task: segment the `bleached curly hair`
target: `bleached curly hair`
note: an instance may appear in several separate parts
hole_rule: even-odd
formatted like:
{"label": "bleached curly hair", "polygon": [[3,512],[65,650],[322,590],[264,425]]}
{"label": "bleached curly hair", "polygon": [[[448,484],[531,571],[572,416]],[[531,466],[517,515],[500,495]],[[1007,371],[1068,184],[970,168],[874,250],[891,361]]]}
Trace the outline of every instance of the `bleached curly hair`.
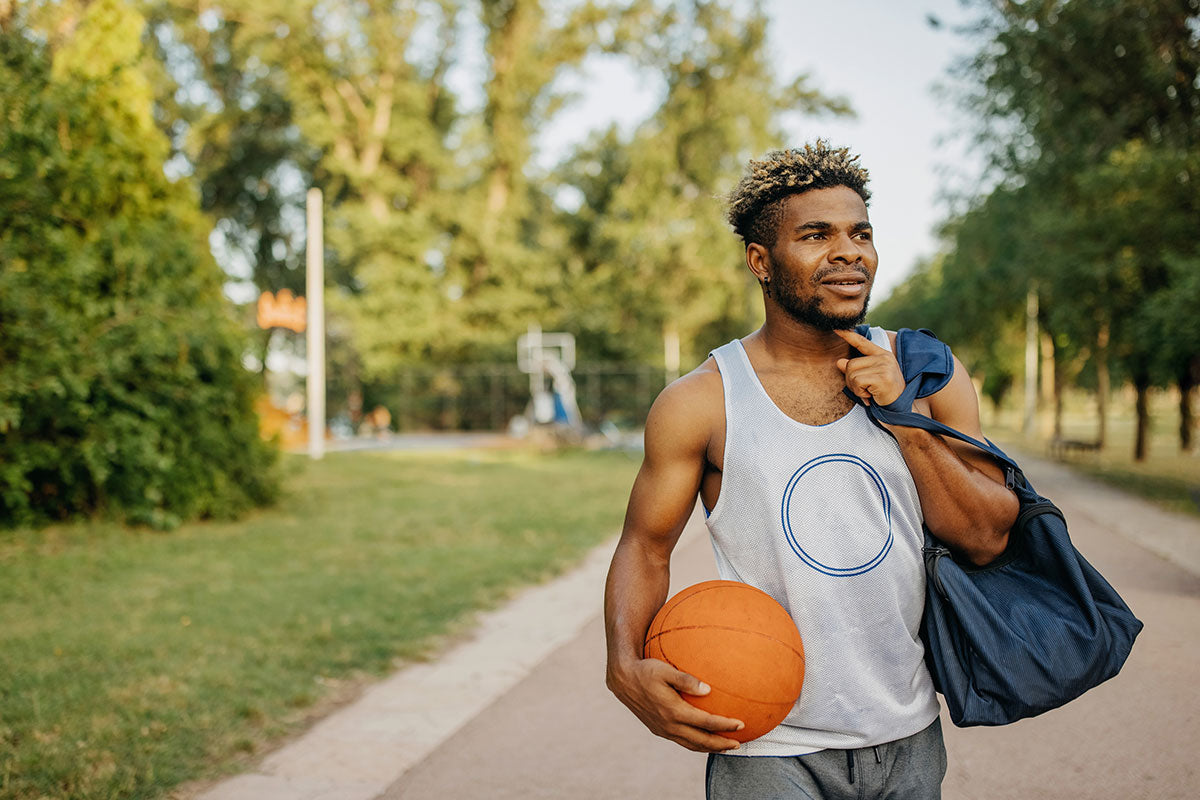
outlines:
{"label": "bleached curly hair", "polygon": [[869,177],[868,171],[859,165],[859,155],[851,154],[849,148],[831,148],[826,140],[819,139],[813,144],[805,144],[803,148],[772,151],[761,160],[750,160],[744,176],[727,198],[729,223],[746,245],[757,243],[770,248],[775,244],[786,198],[809,190],[842,186],[852,189],[868,202],[871,194],[866,187]]}

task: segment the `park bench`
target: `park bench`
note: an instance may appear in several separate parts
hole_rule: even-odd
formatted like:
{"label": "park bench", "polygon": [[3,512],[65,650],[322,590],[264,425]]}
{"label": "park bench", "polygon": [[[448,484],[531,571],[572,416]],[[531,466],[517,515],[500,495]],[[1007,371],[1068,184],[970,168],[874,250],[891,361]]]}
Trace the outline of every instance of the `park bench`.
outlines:
{"label": "park bench", "polygon": [[1062,460],[1073,453],[1097,453],[1101,448],[1100,441],[1067,439],[1056,437],[1050,441],[1049,448],[1051,457],[1057,460]]}

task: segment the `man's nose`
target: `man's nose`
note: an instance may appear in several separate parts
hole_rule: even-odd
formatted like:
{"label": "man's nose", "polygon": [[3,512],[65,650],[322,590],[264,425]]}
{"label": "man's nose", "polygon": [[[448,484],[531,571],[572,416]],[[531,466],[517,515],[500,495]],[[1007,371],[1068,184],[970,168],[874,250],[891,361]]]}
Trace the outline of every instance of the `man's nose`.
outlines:
{"label": "man's nose", "polygon": [[862,250],[858,242],[849,234],[842,233],[835,236],[829,257],[831,261],[838,261],[846,263],[855,263],[862,260]]}

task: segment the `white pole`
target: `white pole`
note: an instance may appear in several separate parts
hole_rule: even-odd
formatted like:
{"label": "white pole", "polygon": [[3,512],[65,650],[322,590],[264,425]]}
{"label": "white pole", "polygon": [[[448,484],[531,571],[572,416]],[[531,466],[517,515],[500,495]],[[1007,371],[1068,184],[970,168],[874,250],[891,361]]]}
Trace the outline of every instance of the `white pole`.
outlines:
{"label": "white pole", "polygon": [[680,339],[677,329],[672,325],[664,328],[664,350],[665,382],[669,384],[680,376],[681,357],[680,352]]}
{"label": "white pole", "polygon": [[1022,430],[1027,436],[1033,433],[1037,404],[1038,336],[1038,296],[1036,286],[1031,286],[1027,294],[1026,319],[1026,334],[1024,396],[1024,416]]}
{"label": "white pole", "polygon": [[542,342],[542,331],[539,324],[529,324],[527,331],[527,338],[531,355],[532,369],[530,373],[530,389],[533,402],[537,403],[537,398],[544,390],[545,382],[544,377],[545,369]]}
{"label": "white pole", "polygon": [[322,194],[319,188],[311,188],[307,194],[306,304],[307,308],[307,414],[309,441],[309,454],[312,459],[322,459],[325,447],[325,342],[323,296],[324,285],[323,264]]}

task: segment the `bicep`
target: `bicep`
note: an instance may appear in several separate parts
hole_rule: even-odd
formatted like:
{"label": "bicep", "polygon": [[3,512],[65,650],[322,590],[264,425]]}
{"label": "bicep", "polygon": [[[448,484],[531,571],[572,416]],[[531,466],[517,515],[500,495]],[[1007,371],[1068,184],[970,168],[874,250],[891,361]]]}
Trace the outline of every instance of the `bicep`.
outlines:
{"label": "bicep", "polygon": [[[949,383],[930,398],[930,413],[933,419],[983,442],[984,436],[981,426],[978,399],[968,373],[960,361],[954,357],[955,370]],[[945,437],[944,442],[966,463],[1000,483],[1004,483],[1004,473],[993,457],[969,444]]]}
{"label": "bicep", "polygon": [[654,404],[647,419],[645,434],[645,456],[631,492],[622,538],[626,544],[636,544],[655,553],[668,556],[694,508],[704,469],[707,444],[706,425],[689,398],[665,393]]}

